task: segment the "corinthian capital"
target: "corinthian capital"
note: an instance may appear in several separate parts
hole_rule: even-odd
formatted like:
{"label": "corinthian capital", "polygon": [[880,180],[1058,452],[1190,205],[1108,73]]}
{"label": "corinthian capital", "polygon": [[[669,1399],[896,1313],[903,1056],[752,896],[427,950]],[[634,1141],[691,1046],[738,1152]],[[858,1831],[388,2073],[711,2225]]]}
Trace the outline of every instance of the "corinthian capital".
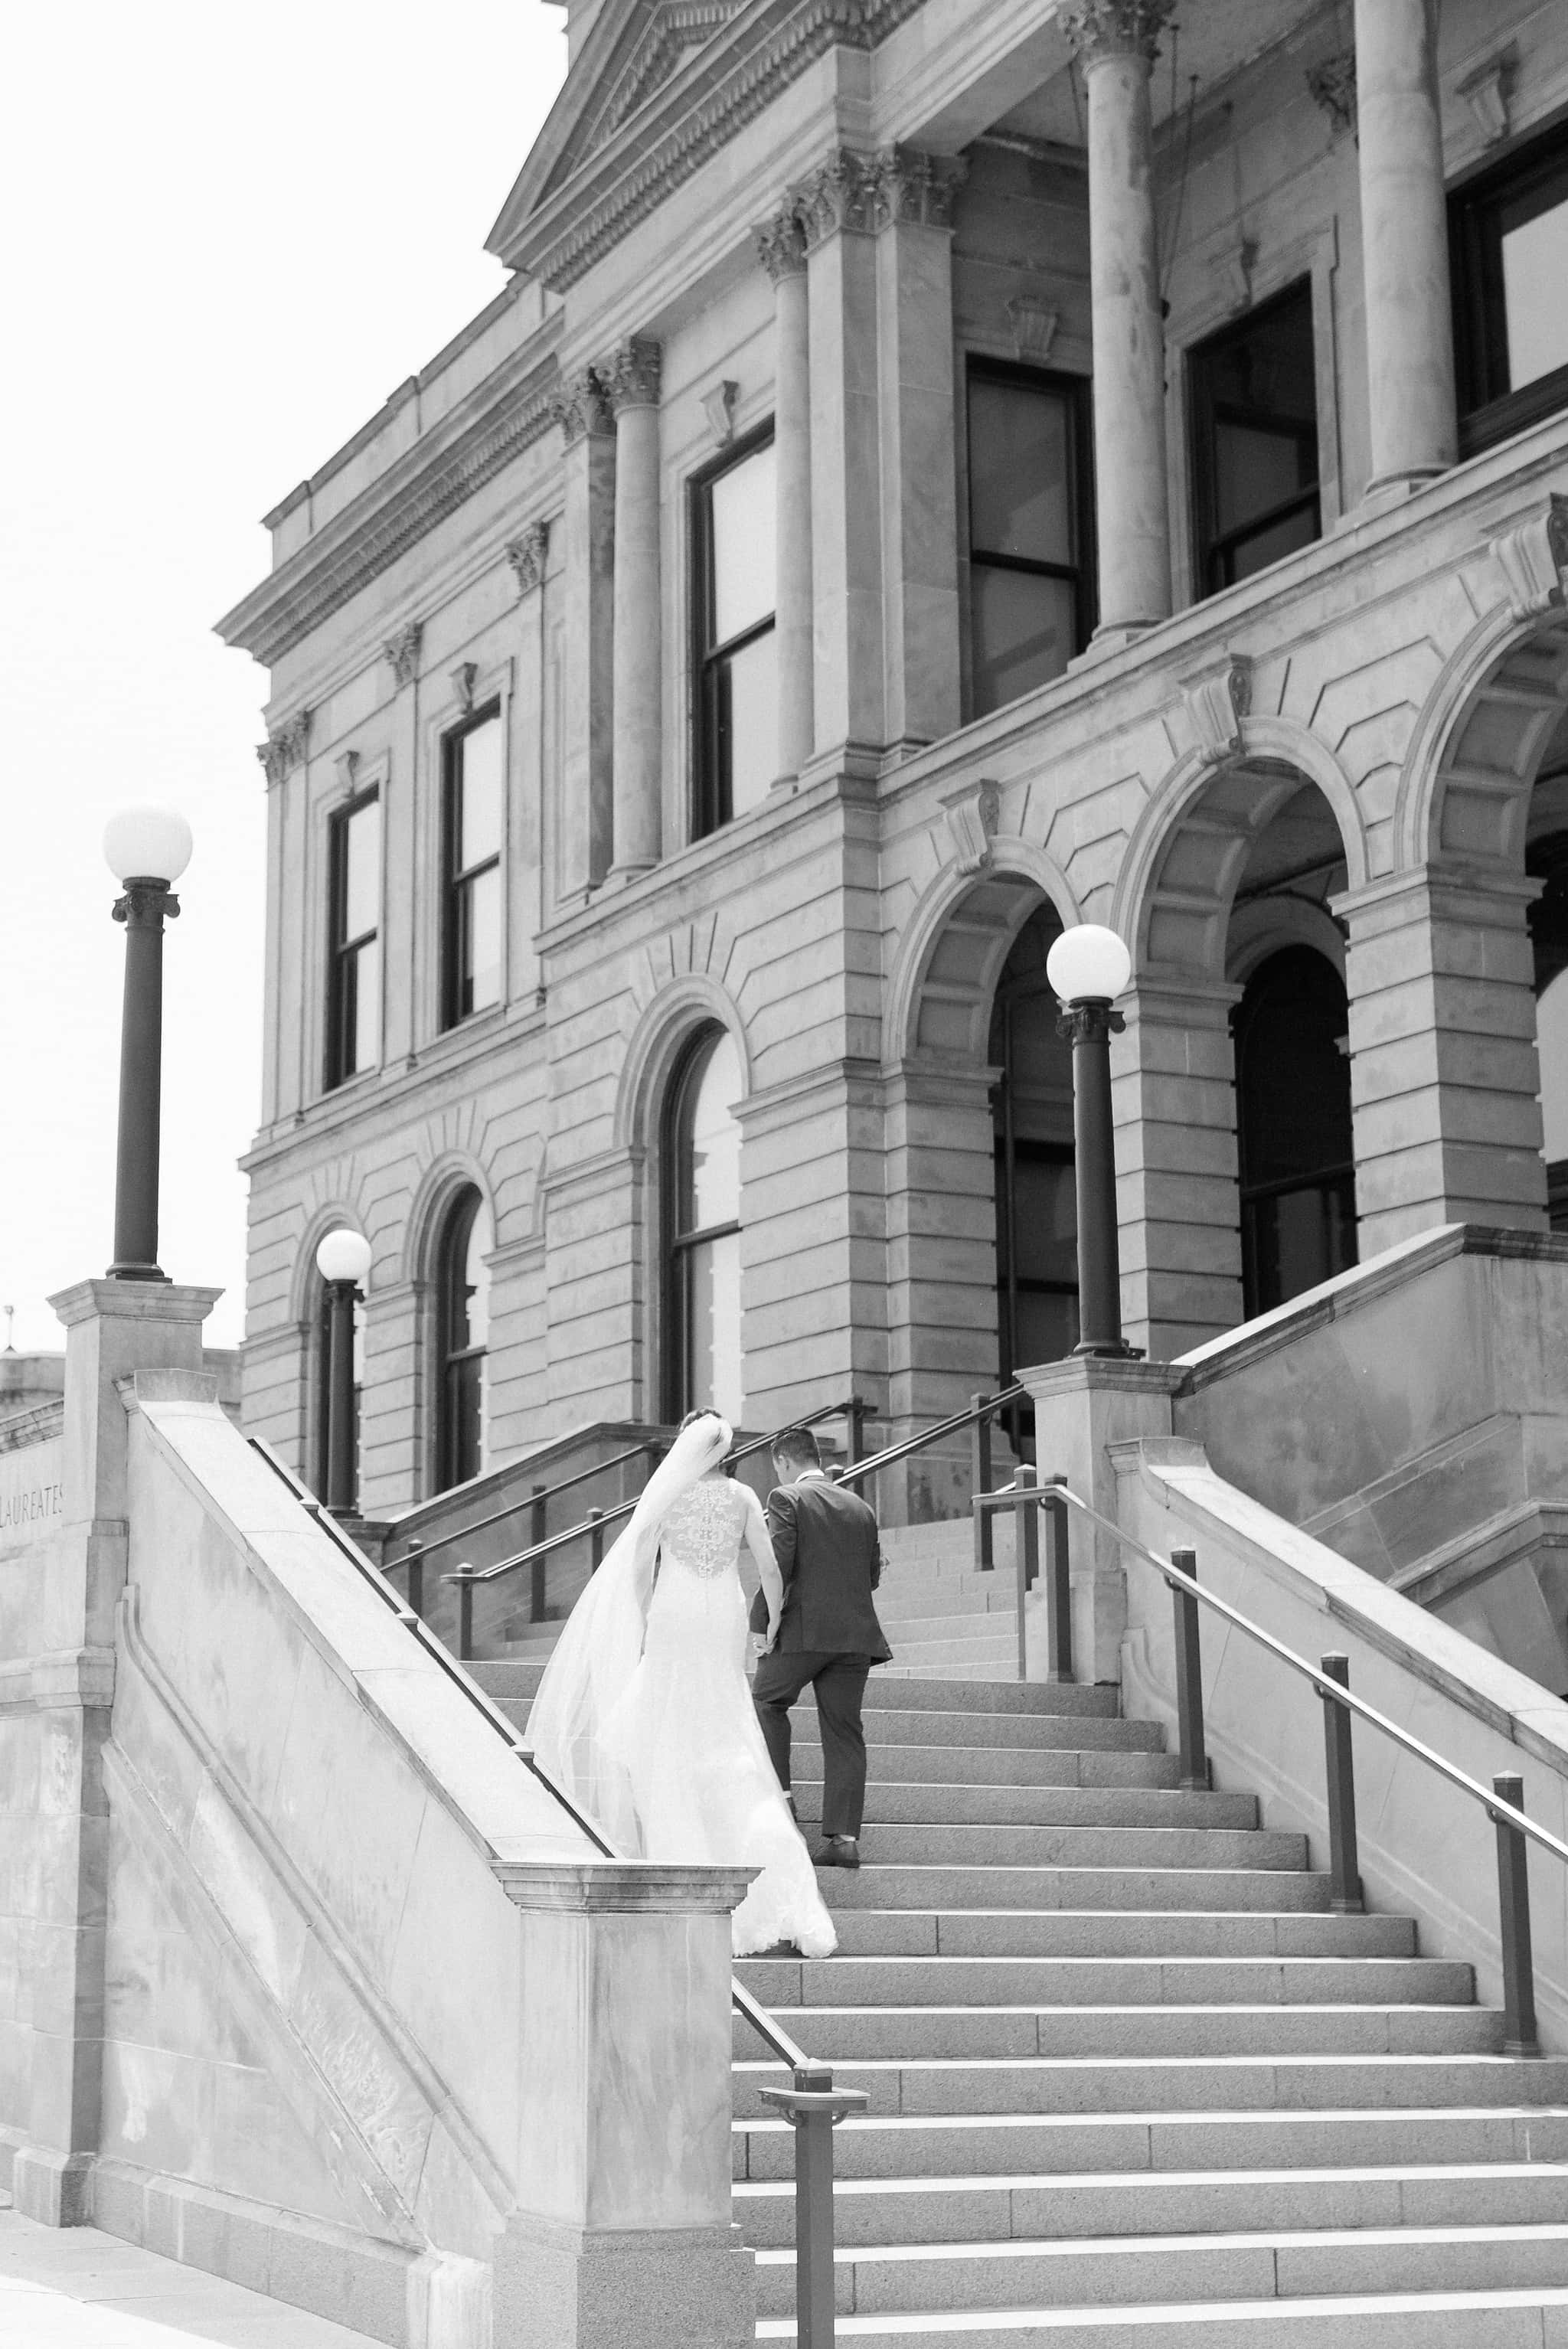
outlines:
{"label": "corinthian capital", "polygon": [[805,272],[807,245],[796,200],[790,200],[766,222],[753,229],[753,236],[758,262],[775,284],[784,278]]}
{"label": "corinthian capital", "polygon": [[304,761],[307,749],[311,713],[305,707],[273,729],[265,741],[257,746],[256,757],[263,765],[269,789],[280,783],[293,768]]}
{"label": "corinthian capital", "polygon": [[384,657],[391,667],[396,688],[401,689],[414,681],[418,672],[422,636],[422,623],[411,621],[393,637],[387,641],[383,647]]}
{"label": "corinthian capital", "polygon": [[878,160],[850,150],[839,150],[813,172],[799,190],[795,207],[808,250],[839,232],[872,233],[877,225]]}
{"label": "corinthian capital", "polygon": [[536,520],[515,540],[509,542],[505,549],[506,557],[514,571],[520,597],[541,586],[545,574],[549,543],[549,525],[546,520]]}
{"label": "corinthian capital", "polygon": [[892,147],[879,154],[876,166],[877,226],[902,223],[949,228],[952,224],[954,201],[968,171],[962,158],[934,156],[912,148]]}
{"label": "corinthian capital", "polygon": [[552,398],[552,417],[561,427],[568,448],[586,435],[607,436],[614,432],[614,416],[601,371],[588,366],[565,381]]}
{"label": "corinthian capital", "polygon": [[1151,63],[1157,54],[1159,38],[1173,11],[1174,0],[1078,0],[1059,20],[1076,52],[1087,66],[1117,56],[1140,56]]}
{"label": "corinthian capital", "polygon": [[598,370],[614,415],[634,407],[656,407],[659,403],[663,349],[657,341],[645,337],[631,337],[615,350],[608,363]]}

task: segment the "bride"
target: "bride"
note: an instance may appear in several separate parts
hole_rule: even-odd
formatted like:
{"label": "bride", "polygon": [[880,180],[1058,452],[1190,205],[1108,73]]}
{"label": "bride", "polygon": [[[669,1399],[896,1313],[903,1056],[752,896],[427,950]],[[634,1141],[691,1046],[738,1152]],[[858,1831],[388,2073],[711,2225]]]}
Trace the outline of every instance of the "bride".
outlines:
{"label": "bride", "polygon": [[525,1732],[539,1763],[598,1823],[618,1852],[655,1861],[758,1867],[731,1923],[734,1953],[747,1956],[791,1943],[805,1956],[829,1956],[838,1944],[808,1853],[767,1754],[745,1672],[748,1618],[738,1570],[742,1544],[752,1553],[768,1604],[769,1643],[777,1632],[783,1591],[761,1506],[751,1488],[722,1473],[732,1431],[716,1413],[691,1413],[642,1494],[631,1520],[579,1599],[544,1671]]}

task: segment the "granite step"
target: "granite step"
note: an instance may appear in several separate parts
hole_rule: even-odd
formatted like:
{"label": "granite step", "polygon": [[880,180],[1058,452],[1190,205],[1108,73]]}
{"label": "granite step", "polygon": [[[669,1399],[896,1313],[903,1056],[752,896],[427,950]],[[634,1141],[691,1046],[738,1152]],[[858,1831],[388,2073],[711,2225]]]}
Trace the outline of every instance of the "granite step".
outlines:
{"label": "granite step", "polygon": [[[1023,1958],[1152,1958],[1162,1961],[1193,1958],[1412,1957],[1418,1945],[1412,1920],[1388,1915],[1340,1915],[1328,1911],[1122,1909],[859,1909],[838,1906],[835,1920],[840,1938],[840,1956],[822,1962],[832,1967],[853,1955]],[[746,1966],[799,1967],[799,1961],[745,1961]]]}
{"label": "granite step", "polygon": [[[1211,2171],[1321,2170],[1343,2164],[1362,2168],[1539,2162],[1568,2166],[1568,2108],[1515,2103],[1492,2106],[1465,2104],[1368,2109],[1326,2104],[1317,2107],[1232,2111],[892,2116],[847,2119],[834,2133],[836,2178],[905,2181],[920,2178],[1123,2175],[1143,2185],[1162,2175]],[[770,2114],[732,2125],[732,2169],[737,2180],[793,2181],[793,2129]]]}
{"label": "granite step", "polygon": [[[1140,1788],[1176,1789],[1181,1783],[1180,1756],[1150,1750],[1121,1751],[1082,1747],[944,1746],[936,1755],[926,1743],[903,1744],[867,1740],[869,1782],[881,1785],[937,1783],[947,1792],[968,1786]],[[822,1777],[822,1758],[814,1710],[796,1713],[794,1725],[792,1778],[814,1785]]]}
{"label": "granite step", "polygon": [[[1066,2177],[1050,2173],[842,2179],[835,2189],[835,2236],[840,2246],[1048,2240],[1291,2230],[1561,2224],[1568,2209],[1568,2164],[1484,2161],[1427,2166],[1088,2173]],[[734,2189],[736,2215],[746,2240],[758,2250],[786,2248],[794,2242],[794,2189],[792,2180],[739,2181]]]}
{"label": "granite step", "polygon": [[[1210,1827],[1253,1833],[1258,1826],[1256,1797],[1246,1794],[1119,1787],[1064,1788],[992,1785],[951,1786],[919,1783],[899,1784],[872,1779],[867,1785],[864,1817],[869,1822],[888,1826],[1066,1826],[1141,1828]],[[820,1816],[820,1779],[802,1779],[797,1790],[801,1818]]]}
{"label": "granite step", "polygon": [[1305,1868],[1307,1840],[1302,1835],[1254,1827],[954,1824],[892,1824],[873,1827],[862,1840],[862,1857],[890,1868],[907,1862],[930,1867],[1061,1869],[1101,1868],[1164,1870],[1243,1868],[1294,1873]]}
{"label": "granite step", "polygon": [[[878,2349],[1014,2349],[1032,2341],[1045,2349],[1208,2349],[1211,2341],[1262,2349],[1562,2349],[1568,2341],[1568,2290],[1502,2290],[1492,2292],[1422,2292],[1125,2305],[1119,2310],[1030,2308],[944,2311],[940,2317],[896,2313],[841,2318],[836,2328],[840,2341],[864,2341]],[[793,2317],[764,2320],[756,2327],[758,2343],[792,2343],[797,2337]]]}
{"label": "granite step", "polygon": [[[904,1710],[885,1702],[866,1715],[868,1750],[873,1756],[885,1746],[917,1747],[944,1754],[948,1748],[995,1748],[1163,1754],[1166,1741],[1162,1724],[1100,1716],[1075,1717],[995,1708],[944,1711],[917,1709],[913,1702]],[[794,1710],[794,1739],[801,1746],[817,1742],[815,1706],[808,1700]],[[884,1679],[882,1692],[919,1690],[922,1683]],[[976,1692],[995,1695],[994,1682],[975,1682]]]}
{"label": "granite step", "polygon": [[[1329,1877],[1284,1865],[1221,1868],[1199,1866],[1042,1864],[903,1864],[882,1861],[870,1845],[869,1857],[858,1871],[821,1870],[818,1880],[830,1909],[1327,1909],[1330,1894]],[[873,1830],[876,1837],[897,1830]]]}
{"label": "granite step", "polygon": [[758,2002],[779,2013],[865,2006],[912,2011],[931,2007],[1150,2007],[1210,2008],[1322,2005],[1334,2010],[1377,2006],[1470,2007],[1473,2000],[1473,1971],[1467,1963],[1445,1959],[1313,1957],[1295,1959],[1095,1956],[1078,1959],[996,1956],[836,1957],[826,1960],[743,1960],[736,1969]]}
{"label": "granite step", "polygon": [[[1448,2055],[1501,2052],[1504,2040],[1503,2016],[1497,2011],[1460,2004],[1291,2005],[1272,2002],[1254,2005],[1006,2006],[1002,2005],[820,2006],[789,2010],[789,2029],[816,2059],[838,2064],[899,2059],[988,2060],[1041,2056],[1077,2062],[1157,2063],[1251,2056]],[[733,2054],[742,2061],[757,2050],[753,2027],[738,2015],[733,2022]]]}

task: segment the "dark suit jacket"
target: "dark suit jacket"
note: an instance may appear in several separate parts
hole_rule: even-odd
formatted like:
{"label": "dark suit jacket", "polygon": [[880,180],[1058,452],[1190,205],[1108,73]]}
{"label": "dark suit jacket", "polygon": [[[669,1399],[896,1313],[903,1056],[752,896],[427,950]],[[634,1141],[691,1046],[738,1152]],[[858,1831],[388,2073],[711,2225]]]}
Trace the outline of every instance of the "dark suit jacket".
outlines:
{"label": "dark suit jacket", "polygon": [[[769,1528],[784,1587],[779,1651],[865,1656],[877,1662],[891,1661],[891,1652],[877,1618],[872,1595],[881,1580],[882,1563],[875,1515],[859,1495],[830,1481],[814,1477],[772,1491],[768,1501]],[[767,1629],[766,1600],[759,1591],[750,1619],[756,1631]]]}

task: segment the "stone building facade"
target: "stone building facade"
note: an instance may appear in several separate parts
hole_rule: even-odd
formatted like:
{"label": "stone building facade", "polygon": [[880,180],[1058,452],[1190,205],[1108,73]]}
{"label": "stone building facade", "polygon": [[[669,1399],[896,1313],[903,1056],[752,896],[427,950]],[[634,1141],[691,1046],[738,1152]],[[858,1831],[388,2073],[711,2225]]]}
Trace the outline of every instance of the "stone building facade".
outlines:
{"label": "stone building facade", "polygon": [[348,1221],[374,1244],[364,1326],[363,1502],[389,1510],[590,1423],[660,1423],[710,1394],[756,1428],[852,1392],[903,1433],[1073,1341],[1070,1093],[1042,957],[1058,925],[1109,922],[1134,955],[1114,1069],[1127,1333],[1163,1358],[1418,1230],[1453,1218],[1544,1228],[1568,1112],[1568,1030],[1555,982],[1568,962],[1568,14],[1528,0],[1213,0],[1172,26],[1170,0],[568,0],[570,73],[490,240],[513,274],[506,292],[271,517],[274,566],[222,629],[271,669],[266,1031],[262,1121],[252,1154],[246,1423],[309,1470],[318,1409],[316,1242]]}

